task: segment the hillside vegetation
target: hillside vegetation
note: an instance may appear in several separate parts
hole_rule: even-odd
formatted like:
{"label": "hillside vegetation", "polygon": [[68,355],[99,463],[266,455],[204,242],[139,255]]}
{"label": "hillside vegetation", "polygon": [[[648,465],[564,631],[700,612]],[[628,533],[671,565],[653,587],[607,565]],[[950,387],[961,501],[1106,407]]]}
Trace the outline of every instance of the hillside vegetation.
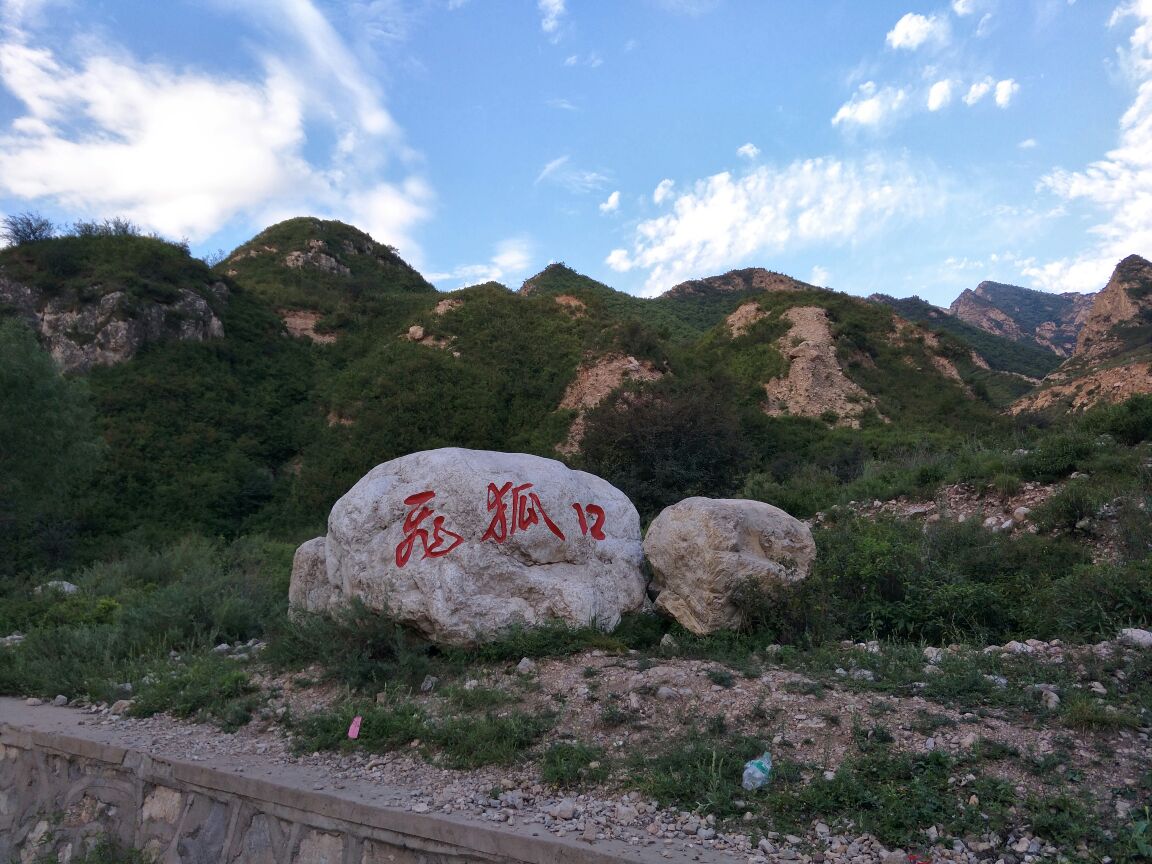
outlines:
{"label": "hillside vegetation", "polygon": [[[633,650],[638,675],[659,661],[707,661],[709,688],[727,693],[740,672],[755,678],[765,667],[816,700],[830,686],[1105,734],[1146,728],[1152,716],[1146,661],[1120,657],[1058,679],[1071,695],[1063,707],[1038,702],[1033,688],[1056,673],[980,652],[985,643],[1032,639],[1093,642],[1152,622],[1152,394],[1071,414],[1008,415],[1002,409],[1043,365],[1036,350],[936,316],[916,301],[869,302],[754,268],[686,284],[657,299],[639,300],[554,263],[515,291],[494,282],[439,294],[389,247],[342,223],[301,218],[270,227],[209,270],[179,245],[116,230],[38,237],[0,252],[4,296],[40,298],[0,306],[0,639],[0,693],[111,701],[133,692],[135,713],[169,712],[235,728],[270,712],[246,667],[231,658],[263,640],[268,668],[301,678],[305,667],[339,682],[353,695],[330,711],[283,720],[301,748],[344,748],[351,714],[367,717],[364,745],[393,750],[421,736],[428,758],[460,767],[538,759],[551,784],[603,782],[613,757],[575,741],[540,745],[551,719],[492,710],[519,700],[499,690],[451,685],[438,716],[405,702],[429,672],[460,683],[481,663],[487,676],[525,656],[566,656],[595,647],[604,663],[584,668],[589,697],[603,698],[590,724],[612,732],[638,721],[629,701],[593,687]],[[646,525],[662,508],[689,495],[756,498],[812,521],[818,552],[814,573],[785,598],[743,595],[745,631],[700,638],[652,615],[628,619],[615,634],[559,628],[513,633],[468,657],[426,644],[362,607],[334,619],[288,620],[285,600],[296,544],[321,533],[331,505],[372,466],[405,453],[444,446],[520,451],[558,458],[603,476],[632,497]],[[717,718],[661,740],[616,773],[662,802],[741,823],[746,806],[765,831],[836,817],[912,848],[923,826],[901,817],[904,795],[865,801],[862,791],[916,783],[919,818],[959,833],[999,830],[1072,822],[1092,853],[1119,861],[1144,837],[1138,816],[1065,803],[1053,789],[1016,807],[988,764],[979,810],[946,781],[974,765],[980,754],[909,756],[887,747],[881,725],[841,730],[857,749],[833,780],[781,760],[779,785],[747,801],[718,779],[719,764],[755,746]],[[66,374],[52,361],[28,304],[66,296],[82,312],[115,290],[133,298],[127,316],[178,315],[170,291],[197,291],[221,326],[190,339],[168,330],[117,361]],[[1122,358],[1147,346],[1143,317],[1101,332]],[[604,396],[576,398],[591,372],[626,368]],[[958,647],[925,679],[923,647]],[[759,705],[738,719],[740,730],[767,728]],[[1108,683],[1099,700],[1078,691],[1090,673]],[[1026,525],[1002,524],[1026,494]],[[707,795],[693,798],[666,782],[673,774]],[[1152,292],[1137,279],[1129,298],[1141,305]]]}

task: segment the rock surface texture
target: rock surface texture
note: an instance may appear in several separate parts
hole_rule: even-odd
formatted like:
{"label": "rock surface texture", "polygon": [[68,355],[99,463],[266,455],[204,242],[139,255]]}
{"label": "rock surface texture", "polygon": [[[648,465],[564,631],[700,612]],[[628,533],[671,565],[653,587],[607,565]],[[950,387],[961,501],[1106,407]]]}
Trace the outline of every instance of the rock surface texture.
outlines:
{"label": "rock surface texture", "polygon": [[[145,343],[167,339],[198,341],[223,337],[224,330],[220,319],[205,296],[181,287],[170,302],[143,301],[123,291],[110,291],[94,301],[81,301],[76,292],[63,292],[51,297],[43,291],[0,278],[0,307],[10,306],[36,329],[43,344],[66,372],[82,372],[99,365],[111,365],[131,359]],[[227,301],[228,289],[222,282],[205,287],[205,295],[212,297],[215,305],[222,306]]]}
{"label": "rock surface texture", "polygon": [[356,597],[372,608],[387,609],[398,619],[439,644],[469,644],[494,636],[516,624],[536,625],[556,618],[577,626],[593,623],[608,630],[616,626],[622,613],[642,608],[646,600],[638,513],[624,494],[600,478],[537,456],[448,448],[411,454],[375,467],[335,504],[329,518],[327,537],[307,542],[296,552],[289,599],[296,608],[326,612]]}
{"label": "rock surface texture", "polygon": [[777,507],[757,501],[692,497],[664,509],[652,523],[643,544],[652,572],[651,588],[657,592],[655,606],[698,635],[741,626],[741,613],[733,602],[734,595],[749,582],[767,592],[807,577],[816,553],[809,527]]}
{"label": "rock surface texture", "polygon": [[1152,263],[1137,255],[1131,255],[1119,262],[1105,288],[1095,295],[1090,308],[1084,316],[1073,355],[1045,378],[1040,387],[1013,403],[1009,410],[1014,414],[1044,411],[1055,408],[1079,412],[1100,403],[1120,403],[1135,395],[1152,392],[1152,347],[1149,343],[1148,330],[1152,320]]}
{"label": "rock surface texture", "polygon": [[789,362],[788,375],[768,381],[765,385],[767,400],[764,411],[772,416],[795,416],[816,417],[827,416],[829,412],[836,415],[835,425],[859,428],[859,418],[875,405],[869,394],[846,376],[839,364],[826,310],[820,307],[791,307],[781,316],[792,324],[787,334],[776,343]]}

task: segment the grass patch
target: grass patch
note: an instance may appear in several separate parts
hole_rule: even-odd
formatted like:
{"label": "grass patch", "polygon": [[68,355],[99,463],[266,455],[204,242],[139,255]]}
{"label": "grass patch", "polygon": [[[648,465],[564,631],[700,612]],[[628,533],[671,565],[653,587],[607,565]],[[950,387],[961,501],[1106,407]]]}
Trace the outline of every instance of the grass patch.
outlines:
{"label": "grass patch", "polygon": [[745,762],[758,757],[765,749],[762,741],[742,736],[695,733],[669,741],[658,751],[641,751],[634,753],[628,761],[629,774],[640,789],[663,804],[708,814],[714,814],[720,819],[743,811],[736,802],[746,798],[747,794],[740,785]]}
{"label": "grass patch", "polygon": [[[421,708],[413,703],[401,700],[390,704],[379,704],[363,702],[349,702],[299,718],[290,718],[287,725],[291,731],[293,751],[300,753],[328,750],[346,751],[360,748],[375,752],[385,752],[399,749],[424,738],[429,729],[429,720]],[[362,720],[358,739],[348,739],[349,728],[355,716],[361,716]]]}
{"label": "grass patch", "polygon": [[489,713],[482,717],[455,717],[438,722],[431,731],[430,742],[442,756],[440,762],[448,767],[460,769],[471,769],[491,764],[507,765],[521,761],[526,757],[526,753],[552,725],[552,717],[532,717],[522,713],[500,716]]}
{"label": "grass patch", "polygon": [[587,746],[579,742],[560,742],[552,745],[545,751],[540,760],[540,773],[544,782],[560,788],[569,788],[598,783],[606,779],[609,772],[606,765],[603,751],[599,748]]}
{"label": "grass patch", "polygon": [[1122,729],[1135,729],[1142,725],[1138,717],[1129,712],[1082,693],[1075,693],[1068,696],[1061,707],[1061,718],[1065,725],[1077,730],[1111,731]]}
{"label": "grass patch", "polygon": [[452,686],[445,689],[444,693],[450,705],[458,711],[471,712],[481,710],[489,710],[519,701],[517,697],[497,688],[478,686],[471,689],[461,686]]}
{"label": "grass patch", "polygon": [[247,724],[262,700],[246,671],[235,662],[211,653],[169,665],[145,676],[138,696],[134,699],[131,715],[145,717],[166,711],[178,717],[214,723],[226,731],[232,731]]}

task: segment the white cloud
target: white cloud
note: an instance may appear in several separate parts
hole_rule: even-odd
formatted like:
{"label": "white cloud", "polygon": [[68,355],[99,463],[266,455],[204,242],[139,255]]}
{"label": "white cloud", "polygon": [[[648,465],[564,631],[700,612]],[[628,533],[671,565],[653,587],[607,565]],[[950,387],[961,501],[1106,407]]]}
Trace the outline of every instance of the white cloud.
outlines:
{"label": "white cloud", "polygon": [[554,40],[558,39],[562,21],[566,13],[565,0],[538,0],[538,9],[541,15],[541,29]]}
{"label": "white cloud", "polygon": [[564,155],[550,161],[543,167],[534,181],[537,185],[553,176],[570,161],[570,155]]}
{"label": "white cloud", "polygon": [[561,98],[557,98],[553,99],[547,100],[546,105],[553,108],[569,111],[577,111],[579,110],[577,106],[569,100]]}
{"label": "white cloud", "polygon": [[975,0],[953,0],[951,7],[954,13],[961,18],[972,14],[975,10],[976,4]]}
{"label": "white cloud", "polygon": [[619,209],[620,201],[620,193],[618,190],[612,192],[606,200],[599,205],[600,212],[605,213],[611,213],[615,212]]}
{"label": "white cloud", "polygon": [[993,90],[996,85],[994,81],[990,76],[985,78],[972,84],[963,99],[966,105],[972,106],[979,102]]}
{"label": "white cloud", "polygon": [[675,184],[673,180],[667,178],[660,181],[653,193],[653,202],[658,205],[663,203],[671,194]]}
{"label": "white cloud", "polygon": [[1152,251],[1152,0],[1137,0],[1123,8],[1113,19],[1113,25],[1134,16],[1137,21],[1124,56],[1128,71],[1136,87],[1136,97],[1120,119],[1118,146],[1081,171],[1056,170],[1043,178],[1042,185],[1067,202],[1082,201],[1094,207],[1103,219],[1089,229],[1096,240],[1092,247],[1079,255],[1050,262],[1032,262],[1023,271],[1039,285],[1056,290],[1098,290],[1120,259],[1132,253],[1147,255]]}
{"label": "white cloud", "polygon": [[1001,108],[1005,108],[1009,106],[1013,99],[1020,89],[1019,84],[1013,79],[1006,79],[998,82],[995,87],[995,104]]}
{"label": "white cloud", "polygon": [[825,287],[827,286],[831,276],[830,271],[825,267],[818,265],[814,265],[808,280],[810,284]]}
{"label": "white cloud", "polygon": [[927,102],[928,110],[934,112],[942,109],[950,104],[952,97],[953,85],[952,81],[945,79],[934,83],[929,90]]}
{"label": "white cloud", "polygon": [[839,108],[832,120],[833,126],[839,124],[876,127],[880,125],[903,107],[907,99],[905,90],[886,87],[879,90],[874,82],[868,81],[858,87],[857,91],[850,100]]}
{"label": "white cloud", "polygon": [[634,265],[625,249],[613,249],[604,261],[612,269],[617,272],[627,272],[631,270]]}
{"label": "white cloud", "polygon": [[[168,236],[202,240],[237,218],[253,223],[272,214],[314,213],[355,222],[384,242],[399,246],[412,261],[420,258],[409,232],[429,215],[434,193],[419,176],[386,177],[382,170],[389,156],[405,155],[400,131],[388,113],[372,80],[354,60],[333,29],[307,0],[293,0],[277,5],[282,36],[292,38],[292,66],[266,54],[263,73],[247,80],[136,62],[122,47],[88,40],[81,60],[75,62],[35,43],[35,30],[8,29],[0,38],[0,81],[23,111],[0,136],[0,193],[29,201],[51,203],[81,216],[121,215]],[[330,128],[336,141],[327,160],[320,156],[306,157],[310,120],[340,104],[343,125]],[[248,11],[259,16],[268,11],[257,2]]]}
{"label": "white cloud", "polygon": [[1022,150],[1027,150],[1036,148],[1039,144],[1035,138],[1027,138],[1018,143],[1017,147]]}
{"label": "white cloud", "polygon": [[592,52],[583,56],[576,54],[570,55],[564,59],[564,65],[568,67],[585,66],[591,68],[597,68],[603,64],[603,59],[597,52]]}
{"label": "white cloud", "polygon": [[726,172],[697,181],[690,190],[677,196],[668,214],[639,223],[630,249],[614,249],[605,262],[620,273],[635,268],[648,271],[644,294],[657,294],[677,282],[734,267],[754,256],[810,245],[851,243],[877,230],[893,218],[921,213],[944,197],[940,191],[903,163],[887,163],[875,158],[855,163],[829,158],[797,161],[783,167],[761,166],[738,177]]}
{"label": "white cloud", "polygon": [[736,151],[739,156],[752,160],[756,159],[760,154],[760,149],[750,142],[742,145]]}
{"label": "white cloud", "polygon": [[609,178],[605,173],[574,167],[568,154],[549,161],[541,170],[534,181],[536,186],[544,182],[562,187],[575,194],[584,194],[600,190],[609,182]]}
{"label": "white cloud", "polygon": [[427,278],[434,283],[455,282],[457,287],[493,281],[499,281],[524,274],[530,266],[532,258],[532,245],[530,240],[522,235],[500,241],[488,262],[483,263],[459,266],[448,272],[430,273]]}
{"label": "white cloud", "polygon": [[925,16],[915,13],[906,13],[886,36],[887,45],[895,49],[915,50],[929,42],[945,45],[949,40],[950,32],[947,19],[935,16]]}

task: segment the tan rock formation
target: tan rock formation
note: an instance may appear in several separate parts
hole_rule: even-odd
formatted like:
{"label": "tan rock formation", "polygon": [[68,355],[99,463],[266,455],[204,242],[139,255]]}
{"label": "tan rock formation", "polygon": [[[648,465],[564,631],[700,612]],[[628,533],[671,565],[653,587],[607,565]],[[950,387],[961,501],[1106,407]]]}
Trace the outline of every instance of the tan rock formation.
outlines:
{"label": "tan rock formation", "polygon": [[566,440],[556,447],[557,451],[565,455],[571,455],[579,451],[585,428],[585,413],[596,406],[627,381],[655,381],[663,376],[650,362],[619,354],[610,354],[587,362],[578,369],[573,380],[568,386],[559,406],[560,410],[574,410],[578,412],[572,423]]}
{"label": "tan rock formation", "polygon": [[290,334],[296,337],[306,338],[316,343],[323,344],[333,344],[337,339],[336,335],[331,333],[320,333],[315,330],[316,325],[323,316],[319,312],[304,310],[277,309],[276,313],[281,318]]}
{"label": "tan rock formation", "polygon": [[844,374],[837,359],[826,310],[820,307],[792,307],[782,314],[792,325],[789,332],[776,343],[790,362],[786,377],[772,379],[764,385],[767,398],[765,412],[772,416],[788,415],[818,417],[832,411],[837,416],[836,425],[859,427],[859,417],[874,406],[872,398]]}
{"label": "tan rock formation", "polygon": [[750,327],[768,315],[757,302],[750,302],[741,305],[725,319],[725,323],[732,338],[737,338],[745,334]]}
{"label": "tan rock formation", "polygon": [[[1112,404],[1119,403],[1135,395],[1152,393],[1152,366],[1146,359],[1136,363],[1101,369],[1073,379],[1065,383],[1053,383],[1034,393],[1028,394],[1011,405],[1010,413],[1038,412],[1055,407],[1062,407],[1066,410],[1082,411],[1102,402]],[[1050,375],[1045,384],[1053,379]]]}
{"label": "tan rock formation", "polygon": [[558,295],[554,297],[555,303],[561,306],[574,317],[583,317],[586,311],[586,304],[576,297],[569,295]]}
{"label": "tan rock formation", "polygon": [[807,577],[817,551],[809,527],[777,507],[759,501],[692,497],[664,509],[651,524],[642,546],[652,571],[650,589],[656,592],[655,606],[692,632],[701,636],[722,629],[736,629],[743,623],[737,597],[750,583],[759,591],[769,593]]}

